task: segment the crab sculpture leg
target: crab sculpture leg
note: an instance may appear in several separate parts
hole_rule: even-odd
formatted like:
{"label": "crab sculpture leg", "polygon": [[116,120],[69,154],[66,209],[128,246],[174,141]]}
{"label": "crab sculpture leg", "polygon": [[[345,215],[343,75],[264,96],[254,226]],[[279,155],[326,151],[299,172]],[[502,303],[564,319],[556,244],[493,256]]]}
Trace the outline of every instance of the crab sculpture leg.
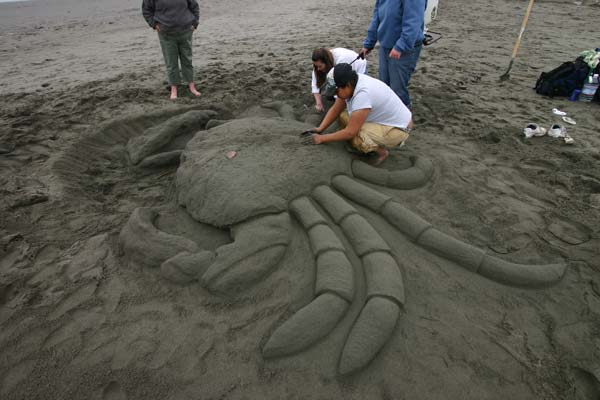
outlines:
{"label": "crab sculpture leg", "polygon": [[387,341],[393,332],[405,299],[404,286],[399,267],[391,254],[391,250],[385,241],[358,211],[342,198],[326,186],[319,186],[311,193],[317,201],[328,213],[337,225],[339,225],[362,262],[367,290],[365,304],[348,337],[341,355],[339,366],[339,373],[344,374],[350,373],[362,368],[372,360]]}
{"label": "crab sculpture leg", "polygon": [[[339,369],[340,374],[352,373],[364,367],[374,358],[392,334],[404,302],[404,288],[401,274],[388,246],[367,221],[347,202],[328,187],[319,185],[311,195],[342,230],[362,262],[366,282],[367,292],[365,304],[348,337],[340,358]],[[278,357],[292,354],[308,347],[329,333],[345,314],[352,299],[352,270],[340,241],[307,197],[294,200],[289,208],[308,233],[317,269],[314,299],[274,331],[262,350],[265,357]],[[347,198],[377,213],[417,244],[491,280],[511,286],[542,287],[557,283],[564,275],[567,264],[528,265],[516,264],[488,255],[483,251],[443,233],[387,195],[378,192],[346,175],[332,177],[331,186]],[[390,172],[371,167],[359,161],[353,161],[352,170],[355,177],[395,188],[410,189],[422,186],[433,174],[433,166],[427,159],[414,158],[412,168]]]}
{"label": "crab sculpture leg", "polygon": [[163,277],[179,283],[198,281],[205,287],[217,293],[228,293],[259,279],[270,271],[282,258],[289,244],[290,230],[290,218],[287,212],[259,217],[236,225],[231,228],[232,243],[221,246],[213,252],[202,249],[197,243],[184,237],[167,233],[157,228],[154,222],[158,215],[157,211],[149,208],[138,208],[132,214],[120,234],[121,251],[131,263],[153,268],[160,267]]}
{"label": "crab sculpture leg", "polygon": [[486,254],[483,250],[463,242],[444,233],[435,228],[429,223],[397,202],[390,197],[361,184],[347,176],[341,175],[332,178],[332,186],[351,200],[366,207],[379,214],[395,227],[410,238],[415,243],[478,274],[497,282],[511,286],[532,287],[541,287],[548,286],[557,282],[562,278],[566,270],[566,263],[558,263],[539,265],[527,265],[514,263]]}
{"label": "crab sculpture leg", "polygon": [[[366,207],[379,214],[417,244],[476,273],[502,284],[525,287],[542,287],[556,283],[563,277],[566,270],[566,263],[557,263],[541,265],[526,265],[509,262],[487,254],[482,250],[450,236],[436,229],[429,223],[391,198],[344,175],[340,175],[332,178],[332,186],[341,193],[353,201]],[[411,189],[421,186],[428,181],[433,173],[433,164],[427,159],[415,157],[411,168],[397,171],[385,171],[356,160],[351,164],[354,177],[379,185],[400,189]]]}
{"label": "crab sculpture leg", "polygon": [[315,207],[309,198],[302,197],[290,202],[290,209],[306,231],[308,235],[316,265],[315,297],[311,302],[300,310],[274,333],[263,349],[264,357],[277,357],[296,353],[308,347],[334,329],[338,322],[346,313],[354,297],[354,283],[352,266],[345,253],[345,248],[335,233],[329,226],[326,220]]}
{"label": "crab sculpture leg", "polygon": [[396,189],[408,190],[417,188],[422,186],[428,182],[433,174],[434,168],[433,163],[429,159],[417,156],[409,158],[413,165],[411,167],[404,169],[390,171],[383,169],[374,167],[359,160],[354,160],[352,164],[352,172],[354,177],[384,187],[388,187]]}
{"label": "crab sculpture leg", "polygon": [[[312,196],[342,230],[362,262],[366,279],[367,294],[365,304],[347,339],[339,363],[339,373],[346,374],[361,368],[371,361],[390,337],[397,322],[404,299],[404,288],[401,273],[388,245],[367,221],[352,206],[326,186],[320,186],[312,191]],[[292,201],[290,208],[308,233],[317,268],[317,277],[314,300],[299,311],[275,331],[263,349],[263,354],[267,357],[283,356],[297,352],[309,346],[330,332],[347,311],[353,296],[352,268],[345,254],[343,245],[307,197]]]}

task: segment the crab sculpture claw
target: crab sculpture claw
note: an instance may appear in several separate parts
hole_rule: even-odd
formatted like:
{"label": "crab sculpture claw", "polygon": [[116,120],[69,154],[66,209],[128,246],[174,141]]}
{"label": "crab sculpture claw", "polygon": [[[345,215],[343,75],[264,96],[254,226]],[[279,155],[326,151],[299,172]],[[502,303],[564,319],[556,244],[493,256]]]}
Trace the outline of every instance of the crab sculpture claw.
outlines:
{"label": "crab sculpture claw", "polygon": [[144,168],[155,167],[178,163],[183,149],[173,145],[179,138],[188,136],[205,127],[208,121],[215,117],[217,113],[211,110],[191,110],[184,113],[172,117],[161,123],[146,129],[142,135],[136,136],[130,139],[127,144],[127,149],[130,161],[134,165]]}
{"label": "crab sculpture claw", "polygon": [[213,251],[204,250],[195,242],[184,237],[167,233],[157,228],[154,222],[159,212],[149,208],[138,208],[132,214],[120,234],[119,240],[122,250],[130,263],[153,268],[160,267],[162,275],[169,280],[179,283],[198,281],[209,290],[219,293],[231,293],[237,288],[259,279],[269,272],[280,260],[287,248],[289,241],[290,220],[288,212],[262,216],[244,222],[231,227],[232,243],[220,247]]}
{"label": "crab sculpture claw", "polygon": [[261,278],[269,272],[280,261],[288,247],[290,234],[290,220],[288,212],[278,214],[261,216],[255,219],[238,224],[231,228],[233,243],[219,247],[216,251],[214,262],[201,275],[199,280],[204,287],[216,292],[228,292]]}

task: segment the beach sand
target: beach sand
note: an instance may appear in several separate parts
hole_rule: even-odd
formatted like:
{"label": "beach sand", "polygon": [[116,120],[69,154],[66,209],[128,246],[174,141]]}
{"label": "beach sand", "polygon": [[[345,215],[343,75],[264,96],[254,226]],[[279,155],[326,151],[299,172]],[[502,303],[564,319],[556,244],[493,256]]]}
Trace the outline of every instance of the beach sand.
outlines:
{"label": "beach sand", "polygon": [[[349,375],[338,373],[341,350],[365,302],[366,291],[357,254],[347,251],[356,272],[357,296],[332,332],[306,349],[285,357],[264,357],[263,348],[275,330],[314,297],[315,267],[307,234],[294,218],[288,247],[273,270],[233,294],[216,294],[198,283],[178,284],[164,279],[159,268],[140,267],[123,258],[119,234],[137,207],[154,207],[162,211],[158,226],[168,232],[196,230],[195,237],[210,251],[231,242],[230,231],[205,225],[187,229],[190,220],[176,204],[175,166],[143,171],[125,162],[127,138],[154,124],[155,113],[174,114],[190,109],[212,109],[222,121],[257,115],[273,119],[277,115],[260,104],[285,100],[300,121],[318,122],[310,90],[310,53],[315,46],[360,48],[372,13],[373,1],[274,0],[201,2],[201,21],[194,39],[194,60],[200,99],[185,94],[172,103],[164,86],[164,67],[157,38],[141,16],[140,1],[37,0],[0,4],[0,389],[1,399],[581,399],[600,399],[600,105],[539,96],[532,89],[539,74],[576,57],[580,51],[598,47],[598,1],[536,1],[509,80],[502,82],[528,1],[440,0],[438,18],[429,28],[444,35],[440,41],[424,49],[411,85],[416,128],[405,146],[394,151],[381,167],[394,171],[415,155],[433,161],[432,179],[416,190],[378,189],[444,232],[503,260],[524,264],[565,263],[566,275],[553,286],[531,289],[499,284],[417,245],[380,215],[354,204],[389,246],[404,281],[404,303],[391,335],[370,363]],[[522,129],[531,121],[546,127],[562,121],[550,111],[556,106],[578,122],[565,126],[575,142],[572,146],[550,137],[523,138]],[[369,58],[369,74],[377,76],[377,49]],[[237,146],[238,159],[242,161],[245,147]],[[290,147],[290,157],[301,153]]]}

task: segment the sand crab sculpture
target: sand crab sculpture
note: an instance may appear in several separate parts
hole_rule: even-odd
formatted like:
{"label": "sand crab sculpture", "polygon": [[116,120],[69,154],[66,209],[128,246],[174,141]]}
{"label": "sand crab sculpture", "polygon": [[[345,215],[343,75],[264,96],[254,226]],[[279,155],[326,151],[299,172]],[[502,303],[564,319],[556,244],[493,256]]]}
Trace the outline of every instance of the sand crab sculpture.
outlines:
{"label": "sand crab sculpture", "polygon": [[[154,223],[158,213],[149,207],[135,210],[120,233],[120,245],[125,256],[132,262],[151,267],[160,267],[163,276],[177,282],[196,281],[215,293],[227,293],[248,285],[266,275],[280,262],[287,250],[294,220],[301,225],[308,237],[316,271],[313,299],[277,328],[263,346],[262,355],[267,358],[291,355],[308,348],[329,334],[344,316],[354,300],[356,277],[348,253],[353,252],[362,265],[367,288],[364,305],[347,338],[339,359],[338,373],[347,374],[359,370],[370,363],[393,333],[405,301],[404,285],[399,266],[386,242],[351,202],[361,205],[378,214],[416,244],[489,279],[508,285],[538,287],[553,284],[562,278],[566,267],[564,263],[544,265],[524,265],[512,263],[487,254],[482,250],[445,234],[389,196],[373,189],[371,185],[410,190],[426,184],[434,172],[433,162],[423,158],[413,158],[411,168],[395,171],[375,168],[351,158],[342,146],[301,146],[297,135],[311,126],[288,118],[252,118],[235,119],[225,123],[210,123],[214,113],[209,111],[191,111],[170,119],[145,132],[143,142],[129,142],[133,162],[154,164],[179,158],[180,164],[176,176],[177,201],[196,221],[230,229],[233,242],[209,252],[190,239],[159,230]],[[197,132],[183,150],[172,150],[159,156],[151,155],[183,131],[188,131],[195,125]],[[225,156],[231,150],[238,151],[233,159]],[[335,231],[341,231],[347,240],[341,240]],[[286,110],[281,104],[279,109],[284,115]],[[208,123],[210,129],[201,130]]]}

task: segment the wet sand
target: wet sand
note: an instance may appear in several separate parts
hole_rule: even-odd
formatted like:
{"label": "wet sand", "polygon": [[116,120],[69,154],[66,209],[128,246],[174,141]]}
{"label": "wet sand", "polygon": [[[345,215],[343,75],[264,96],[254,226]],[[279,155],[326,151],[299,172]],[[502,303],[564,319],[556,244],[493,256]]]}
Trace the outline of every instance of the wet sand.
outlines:
{"label": "wet sand", "polygon": [[[178,284],[165,280],[159,269],[128,264],[120,250],[119,234],[137,207],[155,207],[163,212],[156,225],[168,232],[193,231],[204,248],[212,251],[232,241],[230,231],[205,225],[195,227],[176,205],[176,167],[142,171],[129,165],[124,157],[128,136],[155,122],[149,116],[192,109],[214,110],[219,121],[254,116],[276,118],[276,113],[259,105],[271,101],[286,101],[299,121],[317,122],[310,91],[310,52],[317,46],[360,48],[374,4],[360,1],[302,2],[262,0],[250,3],[236,0],[201,5],[201,22],[194,39],[194,60],[201,99],[184,94],[172,103],[164,86],[164,67],[156,35],[144,24],[138,1],[37,1],[0,4],[0,298],[0,398],[5,399],[462,399],[597,399],[600,395],[600,105],[541,97],[532,90],[538,75],[598,45],[595,27],[600,15],[597,1],[536,1],[510,80],[501,83],[528,2],[487,0],[443,2],[431,29],[444,34],[441,40],[425,49],[411,83],[416,129],[406,145],[380,166],[387,170],[403,169],[412,156],[429,158],[435,167],[430,181],[415,190],[377,188],[439,229],[500,259],[521,264],[566,263],[566,274],[558,284],[532,290],[496,283],[420,246],[378,214],[353,203],[389,246],[404,281],[405,299],[391,337],[367,366],[349,375],[338,374],[341,349],[364,304],[366,289],[358,267],[356,299],[331,333],[305,350],[283,357],[265,358],[262,350],[274,331],[314,297],[315,268],[307,234],[293,217],[289,246],[273,270],[233,295],[216,294],[198,283]],[[522,129],[530,121],[546,126],[563,122],[550,111],[556,106],[578,122],[565,127],[576,142],[570,146],[550,137],[524,139]],[[369,74],[377,75],[377,50],[370,56]],[[360,266],[359,256],[349,250],[351,264]]]}

